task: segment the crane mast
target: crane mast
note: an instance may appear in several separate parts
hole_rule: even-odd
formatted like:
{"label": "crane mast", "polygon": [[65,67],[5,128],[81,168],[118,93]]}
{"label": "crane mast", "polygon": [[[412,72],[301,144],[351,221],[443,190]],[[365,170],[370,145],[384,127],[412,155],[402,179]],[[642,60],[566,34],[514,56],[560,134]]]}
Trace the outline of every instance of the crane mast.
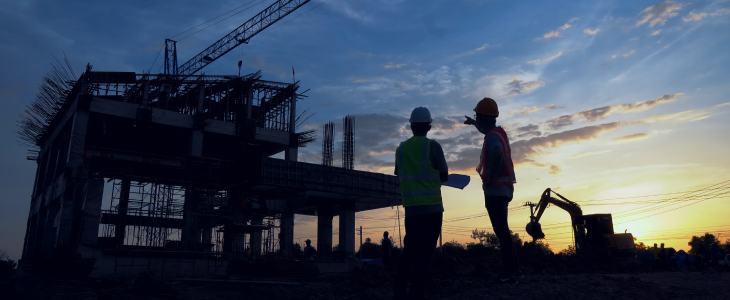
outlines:
{"label": "crane mast", "polygon": [[312,0],[279,0],[272,4],[219,40],[189,60],[178,67],[177,64],[176,41],[168,39],[165,42],[165,58],[164,67],[166,75],[182,75],[186,77],[194,74],[202,69],[206,66],[232,50],[241,44],[248,43],[251,38],[294,11]]}

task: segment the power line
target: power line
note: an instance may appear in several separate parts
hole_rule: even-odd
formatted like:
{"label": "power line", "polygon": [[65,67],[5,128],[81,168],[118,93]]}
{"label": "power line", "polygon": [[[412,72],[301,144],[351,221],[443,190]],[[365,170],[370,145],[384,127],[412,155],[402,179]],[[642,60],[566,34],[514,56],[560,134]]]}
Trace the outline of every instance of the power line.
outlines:
{"label": "power line", "polygon": [[283,23],[281,23],[274,27],[266,30],[270,31],[283,25],[307,13],[316,8],[329,1],[330,0],[325,0],[316,6],[295,17],[292,18]]}
{"label": "power line", "polygon": [[175,35],[170,37],[170,39],[171,39],[184,33],[194,29],[196,28],[212,21],[219,18],[232,12],[239,9],[240,8],[248,5],[251,3],[255,2],[257,0],[254,0],[247,3],[233,9],[216,17],[188,29]]}
{"label": "power line", "polygon": [[207,29],[224,21],[230,18],[248,10],[262,3],[267,1],[268,0],[263,0],[247,8],[229,16],[217,22],[197,31],[182,38],[178,40],[178,42],[183,40],[189,37]]}
{"label": "power line", "polygon": [[159,56],[164,47],[164,43],[163,45],[158,52],[157,56],[156,56],[154,61],[153,62],[153,63],[149,69],[149,72],[151,72],[151,70],[155,64],[157,59],[158,59]]}

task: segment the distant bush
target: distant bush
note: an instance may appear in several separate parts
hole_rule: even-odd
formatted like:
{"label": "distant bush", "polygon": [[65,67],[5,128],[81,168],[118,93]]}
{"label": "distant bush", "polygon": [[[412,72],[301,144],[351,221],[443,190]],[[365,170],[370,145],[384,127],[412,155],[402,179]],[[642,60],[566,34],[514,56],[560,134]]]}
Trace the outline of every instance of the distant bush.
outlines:
{"label": "distant bush", "polygon": [[568,245],[568,248],[562,250],[557,253],[557,255],[564,256],[572,256],[576,255],[576,250],[574,246],[572,245]]}
{"label": "distant bush", "polygon": [[15,275],[15,272],[17,264],[14,260],[10,259],[6,254],[5,250],[0,249],[0,279],[6,279],[11,277]]}
{"label": "distant bush", "polygon": [[464,257],[467,251],[465,245],[462,244],[454,240],[447,242],[442,245],[442,249],[443,253],[448,254],[453,256],[457,256]]}
{"label": "distant bush", "polygon": [[478,257],[490,255],[496,251],[495,247],[486,245],[479,243],[469,243],[466,247],[466,252],[467,256],[472,257]]}

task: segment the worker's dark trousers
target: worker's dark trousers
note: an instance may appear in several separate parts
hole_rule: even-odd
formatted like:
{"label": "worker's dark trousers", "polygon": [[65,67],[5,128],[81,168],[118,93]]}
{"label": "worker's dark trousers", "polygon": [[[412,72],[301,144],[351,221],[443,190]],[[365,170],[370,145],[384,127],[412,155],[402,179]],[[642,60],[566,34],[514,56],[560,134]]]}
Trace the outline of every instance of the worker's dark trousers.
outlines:
{"label": "worker's dark trousers", "polygon": [[505,196],[491,196],[485,195],[485,206],[488,212],[494,233],[498,237],[503,260],[502,277],[513,276],[518,269],[518,264],[514,245],[508,224],[508,213],[509,197]]}
{"label": "worker's dark trousers", "polygon": [[[436,244],[442,227],[443,212],[422,215],[405,217],[405,223],[406,235],[404,238],[404,248],[397,266],[394,288],[394,299],[416,299],[423,296],[425,286],[430,278],[429,273],[432,260],[436,248]],[[407,288],[410,281],[410,289]]]}

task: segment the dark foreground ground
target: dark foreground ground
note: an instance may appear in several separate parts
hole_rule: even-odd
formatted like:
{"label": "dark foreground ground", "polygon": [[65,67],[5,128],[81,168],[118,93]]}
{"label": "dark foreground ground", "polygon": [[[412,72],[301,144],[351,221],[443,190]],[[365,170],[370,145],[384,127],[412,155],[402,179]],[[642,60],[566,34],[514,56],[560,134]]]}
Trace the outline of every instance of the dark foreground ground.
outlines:
{"label": "dark foreground ground", "polygon": [[[426,299],[730,299],[730,270],[726,267],[701,270],[659,270],[634,260],[628,261],[610,260],[599,262],[577,257],[543,257],[522,266],[525,277],[517,286],[491,286],[492,275],[499,266],[499,261],[495,255],[469,259],[446,255],[438,255],[434,260],[432,271],[434,277],[428,287]],[[86,280],[52,280],[40,291],[30,295],[8,297],[12,299],[218,299],[224,300],[245,299],[392,299],[393,270],[382,266],[365,266],[349,274],[327,274],[305,277],[279,277],[243,276],[229,277],[207,282],[172,281],[163,283],[154,280],[145,274],[123,277],[90,278]]]}

